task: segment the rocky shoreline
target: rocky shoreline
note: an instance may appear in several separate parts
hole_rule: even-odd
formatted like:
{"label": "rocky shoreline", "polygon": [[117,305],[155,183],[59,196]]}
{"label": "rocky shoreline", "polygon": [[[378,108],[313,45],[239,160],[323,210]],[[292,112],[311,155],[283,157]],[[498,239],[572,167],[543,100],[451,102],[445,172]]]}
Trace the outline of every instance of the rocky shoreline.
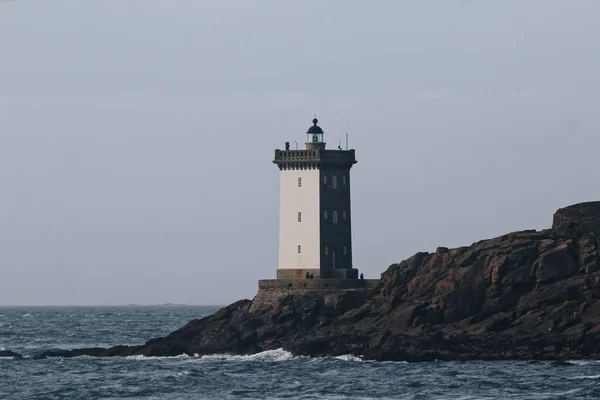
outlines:
{"label": "rocky shoreline", "polygon": [[[193,321],[163,338],[152,339],[141,345],[47,351],[30,358],[90,356],[101,357],[142,355],[163,356],[221,354],[250,354],[282,348],[296,355],[323,356],[356,355],[365,359],[399,361],[460,360],[552,360],[600,358],[600,202],[576,204],[556,211],[552,228],[541,231],[519,231],[456,249],[439,248],[435,253],[420,253],[387,269],[378,283],[371,287],[330,292],[306,291],[291,294],[271,304],[254,305],[250,300],[238,301],[205,318]],[[21,357],[17,353],[0,350],[0,357]]]}

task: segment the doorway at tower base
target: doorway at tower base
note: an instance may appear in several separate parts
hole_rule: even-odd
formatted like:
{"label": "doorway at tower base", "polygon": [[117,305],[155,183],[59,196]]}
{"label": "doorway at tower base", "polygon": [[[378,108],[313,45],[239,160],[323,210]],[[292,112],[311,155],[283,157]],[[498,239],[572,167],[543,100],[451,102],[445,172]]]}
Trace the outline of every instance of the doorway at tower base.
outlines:
{"label": "doorway at tower base", "polygon": [[351,269],[277,269],[277,279],[306,279],[307,273],[312,275],[315,279],[358,279],[358,270],[353,268]]}

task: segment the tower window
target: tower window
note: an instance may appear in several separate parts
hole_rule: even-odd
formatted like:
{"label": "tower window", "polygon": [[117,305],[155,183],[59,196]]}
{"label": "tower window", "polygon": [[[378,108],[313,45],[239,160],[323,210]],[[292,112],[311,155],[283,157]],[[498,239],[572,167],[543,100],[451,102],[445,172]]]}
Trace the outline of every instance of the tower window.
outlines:
{"label": "tower window", "polygon": [[300,212],[298,212],[298,222],[301,222],[302,220],[302,213]]}
{"label": "tower window", "polygon": [[302,251],[301,246],[302,245],[298,245],[297,248],[298,255],[299,254],[301,254],[301,249]]}
{"label": "tower window", "polygon": [[346,176],[342,176],[342,184],[345,185],[346,185]]}
{"label": "tower window", "polygon": [[338,177],[334,176],[332,178],[332,184],[333,188],[337,188],[337,178]]}
{"label": "tower window", "polygon": [[342,217],[345,221],[347,217],[347,212],[344,210],[342,213]]}
{"label": "tower window", "polygon": [[327,179],[327,175],[324,175],[323,178],[323,183],[326,184],[327,184],[328,180]]}
{"label": "tower window", "polygon": [[300,177],[298,177],[298,187],[301,187],[302,185],[302,178]]}
{"label": "tower window", "polygon": [[333,211],[333,222],[334,224],[338,223],[338,218],[337,211]]}
{"label": "tower window", "polygon": [[345,246],[344,245],[343,250],[344,255],[347,255],[347,247]]}
{"label": "tower window", "polygon": [[327,245],[324,249],[324,254],[327,255],[328,255],[328,249]]}

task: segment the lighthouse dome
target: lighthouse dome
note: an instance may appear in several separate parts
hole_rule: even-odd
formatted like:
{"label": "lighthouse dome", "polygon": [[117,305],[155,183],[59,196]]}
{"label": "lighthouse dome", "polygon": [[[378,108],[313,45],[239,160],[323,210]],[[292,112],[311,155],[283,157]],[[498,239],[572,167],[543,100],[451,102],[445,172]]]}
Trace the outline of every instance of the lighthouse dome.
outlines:
{"label": "lighthouse dome", "polygon": [[322,129],[317,125],[318,121],[315,117],[312,122],[313,122],[313,126],[312,126],[308,129],[307,134],[322,134],[324,133]]}

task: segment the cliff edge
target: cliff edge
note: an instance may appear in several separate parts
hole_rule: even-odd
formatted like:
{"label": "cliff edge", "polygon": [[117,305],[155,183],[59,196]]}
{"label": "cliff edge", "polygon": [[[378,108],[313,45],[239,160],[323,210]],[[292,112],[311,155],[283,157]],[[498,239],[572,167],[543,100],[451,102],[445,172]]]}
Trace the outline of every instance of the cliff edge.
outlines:
{"label": "cliff edge", "polygon": [[600,358],[600,202],[580,203],[555,212],[552,229],[540,231],[520,231],[455,249],[439,248],[433,253],[420,253],[387,269],[379,281],[366,287],[346,290],[297,290],[268,302],[259,292],[260,302],[245,300],[234,303],[205,318],[193,321],[165,337],[151,340],[141,346],[118,346],[107,349],[84,349],[47,352],[33,357],[90,355],[95,356],[125,356],[129,355],[164,356],[225,353],[245,354],[280,348],[302,355],[325,356],[352,354],[375,360],[404,360],[531,359]]}

